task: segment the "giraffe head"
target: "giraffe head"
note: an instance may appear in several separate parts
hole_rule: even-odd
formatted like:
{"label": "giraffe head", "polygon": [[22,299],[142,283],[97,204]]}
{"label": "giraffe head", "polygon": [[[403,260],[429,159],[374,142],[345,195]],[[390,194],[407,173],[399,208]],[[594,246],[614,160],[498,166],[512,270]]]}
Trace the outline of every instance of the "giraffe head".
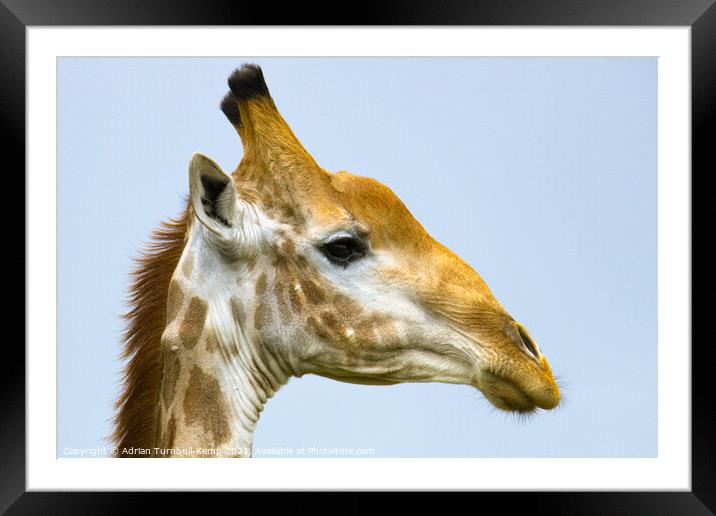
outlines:
{"label": "giraffe head", "polygon": [[561,396],[546,359],[525,328],[501,306],[477,272],[451,251],[431,237],[390,189],[375,180],[345,172],[331,173],[321,168],[303,147],[275,107],[259,66],[245,65],[229,76],[230,93],[223,99],[222,108],[241,138],[245,155],[231,176],[205,155],[195,153],[190,162],[190,200],[195,220],[190,229],[191,238],[198,243],[194,264],[206,298],[225,292],[232,318],[214,323],[225,333],[232,324],[240,327],[248,342],[284,365],[290,375],[315,374],[346,382],[384,385],[405,382],[441,382],[474,385],[499,409],[524,412],[556,407]]}

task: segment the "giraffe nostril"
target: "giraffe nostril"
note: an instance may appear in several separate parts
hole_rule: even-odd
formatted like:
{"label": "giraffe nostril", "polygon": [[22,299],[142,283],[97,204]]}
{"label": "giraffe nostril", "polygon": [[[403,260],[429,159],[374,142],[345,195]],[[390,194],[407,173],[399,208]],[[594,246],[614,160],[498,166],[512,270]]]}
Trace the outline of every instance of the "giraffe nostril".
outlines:
{"label": "giraffe nostril", "polygon": [[518,323],[516,325],[519,336],[522,342],[531,355],[538,359],[540,355],[540,353],[537,346],[529,335],[524,327]]}

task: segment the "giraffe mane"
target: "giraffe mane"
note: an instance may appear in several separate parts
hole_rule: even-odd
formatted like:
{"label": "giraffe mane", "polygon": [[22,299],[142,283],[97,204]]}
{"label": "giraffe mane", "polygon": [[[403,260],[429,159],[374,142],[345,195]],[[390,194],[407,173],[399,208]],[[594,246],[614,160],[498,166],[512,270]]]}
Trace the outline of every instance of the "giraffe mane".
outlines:
{"label": "giraffe mane", "polygon": [[167,299],[169,284],[183,251],[191,214],[191,206],[187,199],[187,207],[178,218],[161,222],[139,256],[135,260],[136,267],[132,273],[132,281],[129,291],[129,311],[122,316],[127,323],[123,336],[124,348],[120,358],[126,361],[122,379],[122,391],[115,405],[114,430],[110,438],[120,451],[126,448],[152,448],[155,438],[156,414],[163,376],[163,364],[161,352],[161,337],[166,325]]}

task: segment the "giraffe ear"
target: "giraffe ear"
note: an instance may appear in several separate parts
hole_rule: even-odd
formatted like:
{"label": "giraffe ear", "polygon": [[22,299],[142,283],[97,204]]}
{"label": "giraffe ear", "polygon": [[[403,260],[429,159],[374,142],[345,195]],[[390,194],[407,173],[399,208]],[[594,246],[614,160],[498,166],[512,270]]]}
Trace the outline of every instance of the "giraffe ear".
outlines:
{"label": "giraffe ear", "polygon": [[197,152],[192,155],[189,169],[190,183],[190,195],[195,214],[201,223],[208,229],[224,239],[230,239],[236,232],[238,213],[236,189],[233,179],[223,171],[218,164],[203,154]]}

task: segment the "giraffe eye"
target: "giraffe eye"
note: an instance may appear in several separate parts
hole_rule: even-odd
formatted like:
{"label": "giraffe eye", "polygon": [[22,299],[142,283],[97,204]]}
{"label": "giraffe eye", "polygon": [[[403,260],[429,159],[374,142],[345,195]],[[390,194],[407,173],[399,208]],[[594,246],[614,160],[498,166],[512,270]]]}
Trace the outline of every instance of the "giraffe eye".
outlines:
{"label": "giraffe eye", "polygon": [[338,265],[345,267],[353,261],[366,255],[366,248],[364,244],[355,238],[347,236],[337,238],[322,245],[320,249],[329,260]]}

